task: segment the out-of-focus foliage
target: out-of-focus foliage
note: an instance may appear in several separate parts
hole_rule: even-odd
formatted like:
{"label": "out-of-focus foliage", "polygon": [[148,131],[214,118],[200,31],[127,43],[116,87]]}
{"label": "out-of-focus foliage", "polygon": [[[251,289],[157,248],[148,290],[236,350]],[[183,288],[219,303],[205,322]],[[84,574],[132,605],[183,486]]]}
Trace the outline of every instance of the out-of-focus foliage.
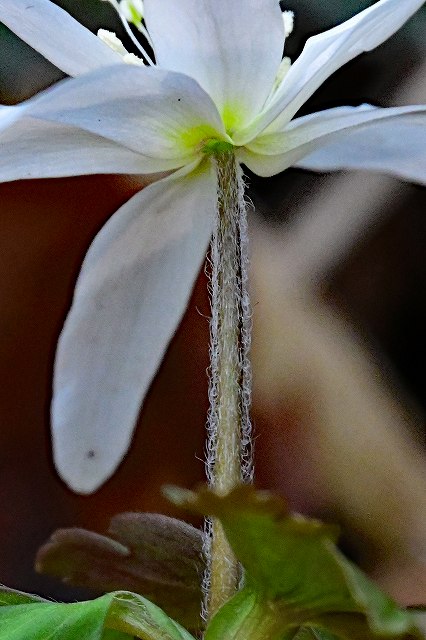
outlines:
{"label": "out-of-focus foliage", "polygon": [[[241,485],[224,497],[206,488],[195,492],[169,487],[166,494],[178,505],[200,514],[208,514],[220,520],[232,548],[244,569],[242,588],[208,621],[205,640],[294,640],[311,639],[332,640],[373,640],[377,639],[420,640],[424,637],[418,628],[413,613],[400,608],[373,583],[335,547],[337,528],[289,513],[286,503],[279,497]],[[31,596],[4,589],[0,594],[0,640],[42,640],[47,631],[52,640],[72,640],[82,632],[87,640],[125,640],[128,634],[144,640],[193,640],[192,636],[155,605],[141,596],[122,591],[114,592],[92,601],[65,605],[37,600],[31,603]],[[172,539],[168,533],[154,543],[155,550],[148,553],[148,559],[166,557],[168,573]],[[131,538],[142,542],[145,534],[143,516],[131,521]],[[193,550],[180,540],[174,550],[190,560]],[[175,522],[174,528],[180,538],[187,525]],[[147,520],[147,540],[153,534],[152,521]],[[130,523],[121,516],[119,529]],[[103,540],[105,548],[111,549],[111,541]]]}
{"label": "out-of-focus foliage", "polygon": [[86,640],[126,640],[135,637],[144,640],[194,640],[192,636],[176,623],[166,616],[163,611],[142,597],[126,592],[111,593],[92,601],[66,604],[42,601],[27,594],[18,593],[8,589],[0,589],[0,640],[71,640],[78,638]]}
{"label": "out-of-focus foliage", "polygon": [[188,629],[197,629],[200,625],[201,579],[203,572],[202,547],[203,537],[201,531],[181,521],[158,514],[124,513],[113,517],[108,530],[109,537],[77,528],[57,530],[49,541],[39,550],[36,565],[38,571],[59,577],[68,584],[87,587],[101,592],[128,590],[144,596],[162,608],[170,616]]}
{"label": "out-of-focus foliage", "polygon": [[196,493],[172,488],[167,492],[178,504],[198,513],[208,514],[219,519],[237,558],[241,561],[245,571],[243,588],[214,616],[207,629],[206,640],[220,640],[230,636],[235,640],[297,640],[310,635],[328,640],[373,640],[377,637],[397,638],[406,640],[424,638],[417,628],[412,614],[401,609],[338,551],[335,545],[336,529],[316,521],[291,515],[282,499],[264,492],[257,492],[250,486],[236,488],[226,496],[219,496],[210,490],[202,489]]}

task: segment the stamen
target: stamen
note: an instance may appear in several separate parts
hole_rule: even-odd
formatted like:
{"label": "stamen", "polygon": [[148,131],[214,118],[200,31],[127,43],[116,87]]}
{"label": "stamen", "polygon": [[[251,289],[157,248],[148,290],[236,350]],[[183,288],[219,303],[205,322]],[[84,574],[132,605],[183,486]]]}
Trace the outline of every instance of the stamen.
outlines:
{"label": "stamen", "polygon": [[154,46],[151,38],[148,32],[142,21],[138,27],[137,27],[139,31],[140,31],[147,41],[148,43],[154,51]]}
{"label": "stamen", "polygon": [[127,33],[131,39],[134,44],[150,66],[155,66],[155,64],[151,58],[146,52],[133,33],[127,21],[123,15],[119,13],[120,18],[123,25]]}
{"label": "stamen", "polygon": [[[130,28],[129,23],[134,24],[144,36],[152,49],[153,47],[152,41],[145,27],[142,22],[143,18],[143,4],[142,0],[122,0],[119,2],[116,0],[102,0],[110,3],[114,8],[118,14],[123,25],[128,35],[147,63],[151,66],[155,66],[155,63],[139,42]],[[132,54],[127,55],[132,56]]]}
{"label": "stamen", "polygon": [[282,15],[284,24],[285,37],[287,38],[293,32],[294,26],[294,13],[291,11],[284,11]]}
{"label": "stamen", "polygon": [[284,57],[279,66],[276,78],[275,79],[273,91],[274,91],[280,86],[287,74],[290,69],[291,65],[291,61],[289,57]]}
{"label": "stamen", "polygon": [[120,5],[120,10],[128,22],[139,28],[140,24],[142,23],[144,13],[144,9],[142,0],[121,0]]}
{"label": "stamen", "polygon": [[133,64],[141,66],[145,66],[143,60],[139,58],[135,55],[133,53],[129,53],[115,33],[103,29],[99,29],[97,35],[102,41],[114,51],[121,56],[124,62],[128,64]]}
{"label": "stamen", "polygon": [[142,0],[121,0],[119,5],[120,11],[127,21],[129,23],[136,27],[143,35],[153,50],[153,44],[148,32],[143,23],[144,17],[144,6]]}
{"label": "stamen", "polygon": [[128,52],[125,48],[120,39],[116,35],[115,33],[104,29],[99,29],[97,33],[98,38],[99,38],[111,49],[117,53],[121,56],[125,56]]}

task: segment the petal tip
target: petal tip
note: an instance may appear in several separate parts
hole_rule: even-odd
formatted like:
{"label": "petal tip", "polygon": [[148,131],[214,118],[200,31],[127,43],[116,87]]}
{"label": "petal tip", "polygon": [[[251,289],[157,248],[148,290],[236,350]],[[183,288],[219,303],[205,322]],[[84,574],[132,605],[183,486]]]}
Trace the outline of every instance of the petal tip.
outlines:
{"label": "petal tip", "polygon": [[96,452],[93,448],[81,453],[79,460],[72,456],[73,464],[70,464],[70,457],[57,450],[54,451],[54,462],[57,473],[61,479],[74,493],[82,495],[90,495],[96,492],[112,475],[115,469],[108,467],[108,471],[96,461]]}

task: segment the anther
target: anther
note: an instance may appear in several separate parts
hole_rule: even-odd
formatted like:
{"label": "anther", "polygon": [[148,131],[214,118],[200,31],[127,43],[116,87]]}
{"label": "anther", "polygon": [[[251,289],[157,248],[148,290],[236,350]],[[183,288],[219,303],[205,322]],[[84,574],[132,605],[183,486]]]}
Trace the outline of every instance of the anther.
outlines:
{"label": "anther", "polygon": [[287,38],[293,31],[294,27],[294,13],[291,11],[284,11],[282,15],[284,24],[285,37]]}
{"label": "anther", "polygon": [[103,29],[99,29],[97,35],[103,42],[115,52],[122,57],[123,62],[129,64],[133,64],[141,66],[145,66],[143,60],[132,53],[129,53],[115,33]]}

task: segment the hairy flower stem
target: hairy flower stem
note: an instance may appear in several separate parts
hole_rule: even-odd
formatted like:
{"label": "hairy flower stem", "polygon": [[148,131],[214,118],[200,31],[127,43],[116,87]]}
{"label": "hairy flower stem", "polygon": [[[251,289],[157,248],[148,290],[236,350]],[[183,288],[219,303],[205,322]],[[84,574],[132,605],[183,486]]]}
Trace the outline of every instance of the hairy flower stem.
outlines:
{"label": "hairy flower stem", "polygon": [[[209,395],[210,402],[206,467],[209,484],[218,494],[225,494],[238,484],[252,480],[251,429],[249,414],[251,387],[251,373],[248,355],[250,345],[251,323],[249,299],[247,289],[247,234],[243,176],[232,152],[222,152],[216,159],[218,190],[217,223],[211,246],[211,277],[210,286],[212,313],[211,328],[211,371]],[[227,541],[219,521],[214,520],[207,524],[206,554],[208,567],[204,583],[206,614],[209,619],[235,592],[239,577],[238,563]]]}

